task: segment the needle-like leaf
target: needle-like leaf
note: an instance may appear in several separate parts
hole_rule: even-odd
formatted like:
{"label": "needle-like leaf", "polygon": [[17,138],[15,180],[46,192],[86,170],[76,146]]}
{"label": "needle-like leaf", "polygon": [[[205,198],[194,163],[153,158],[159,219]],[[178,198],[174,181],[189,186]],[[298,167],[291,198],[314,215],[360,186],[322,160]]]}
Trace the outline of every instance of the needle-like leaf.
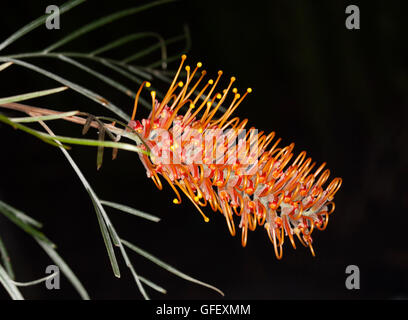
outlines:
{"label": "needle-like leaf", "polygon": [[8,274],[0,264],[0,282],[9,294],[12,299],[15,300],[24,300],[23,296],[22,296],[17,287],[13,282],[13,281]]}
{"label": "needle-like leaf", "polygon": [[[141,58],[152,52],[153,52],[157,49],[163,47],[163,43],[158,43],[153,45],[145,49],[123,59],[121,63],[129,63],[133,61]],[[184,39],[186,35],[182,35],[178,36],[165,40],[164,43],[165,46],[175,43]],[[167,58],[162,56],[162,61],[166,62]]]}
{"label": "needle-like leaf", "polygon": [[90,299],[88,294],[86,290],[82,284],[77,277],[66,263],[59,255],[54,248],[47,243],[39,239],[35,239],[43,249],[54,262],[60,269],[61,271],[68,279],[80,295],[82,299],[86,300]]}
{"label": "needle-like leaf", "polygon": [[[84,288],[78,279],[61,257],[57,253],[55,249],[56,246],[41,232],[32,227],[33,223],[37,226],[40,224],[35,220],[23,213],[1,201],[0,202],[0,212],[4,214],[8,218],[23,230],[33,237],[51,258],[59,267],[76,289],[83,299],[90,299]],[[0,264],[0,281],[13,298],[19,298],[19,292],[15,290],[16,285],[5,270],[6,276],[2,274],[2,267]]]}
{"label": "needle-like leaf", "polygon": [[102,235],[107,251],[109,259],[110,260],[114,275],[118,278],[122,277],[121,276],[120,271],[114,250],[112,243],[111,237],[104,221],[102,212],[100,210],[94,198],[90,198],[93,202],[94,207],[97,214],[98,223],[101,230]]}
{"label": "needle-like leaf", "polygon": [[143,11],[162,4],[174,1],[175,0],[159,0],[161,1],[156,1],[137,7],[122,10],[96,20],[80,28],[43,50],[44,53],[49,52],[54,50],[89,32],[113,22],[117,20]]}
{"label": "needle-like leaf", "polygon": [[61,119],[63,118],[77,115],[80,111],[69,111],[71,112],[66,112],[62,113],[49,115],[45,116],[36,116],[28,117],[10,118],[11,121],[17,123],[29,123],[43,121],[56,120]]}
{"label": "needle-like leaf", "polygon": [[13,284],[20,287],[26,287],[31,286],[44,282],[53,278],[59,275],[59,272],[55,272],[45,277],[35,280],[27,282],[21,282],[13,281]]}
{"label": "needle-like leaf", "polygon": [[90,139],[74,138],[70,137],[56,136],[55,137],[39,131],[30,128],[21,124],[13,122],[8,118],[1,114],[0,115],[0,122],[3,122],[28,133],[50,144],[56,146],[60,146],[53,141],[56,140],[70,144],[89,146],[103,147],[116,148],[129,151],[147,154],[150,153],[134,145],[126,143],[109,141],[102,141]]}
{"label": "needle-like leaf", "polygon": [[[48,15],[44,15],[40,17],[31,22],[13,34],[5,40],[0,44],[0,51],[21,37],[33,30],[44,24],[44,23],[48,17]],[[84,0],[71,0],[60,6],[59,11],[60,15],[70,10],[80,4],[86,1]]]}
{"label": "needle-like leaf", "polygon": [[224,296],[223,292],[217,288],[213,286],[198,280],[192,277],[187,275],[171,266],[154,256],[142,249],[123,239],[121,239],[121,242],[126,246],[140,255],[141,255],[159,266],[168,271],[178,276],[179,277],[191,282],[204,286],[213,290]]}
{"label": "needle-like leaf", "polygon": [[41,68],[29,63],[19,60],[10,58],[0,57],[0,61],[9,61],[41,74],[42,74],[54,80],[63,84],[103,106],[105,107],[123,119],[129,122],[130,117],[120,109],[100,95],[93,92],[77,84],[63,78],[53,73]]}
{"label": "needle-like leaf", "polygon": [[[103,217],[103,222],[106,226],[113,241],[119,248],[127,266],[130,270],[141,293],[146,300],[150,300],[143,286],[139,277],[130,261],[124,248],[120,241],[115,229],[112,224],[102,205],[99,198],[96,194],[75,162],[66,150],[60,145],[60,149],[63,153],[81,181],[89,195],[93,203],[97,208],[96,213]],[[52,131],[44,122],[40,123],[51,136],[56,137]],[[106,230],[102,230],[102,234],[106,234]],[[111,263],[115,263],[115,261],[111,259]],[[56,141],[57,144],[60,144],[59,141]]]}
{"label": "needle-like leaf", "polygon": [[[181,54],[189,51],[191,47],[191,38],[190,31],[188,25],[184,25],[184,31],[186,42],[185,44],[185,48],[179,53],[170,57],[165,60],[166,63],[169,63],[178,59],[179,59]],[[149,65],[148,68],[155,68],[159,66],[163,63],[163,60],[159,60],[161,61],[157,61]]]}
{"label": "needle-like leaf", "polygon": [[167,293],[166,289],[165,289],[149,280],[139,275],[139,277],[140,281],[151,287],[153,289],[163,294],[165,294]]}
{"label": "needle-like leaf", "polygon": [[[21,219],[21,216],[16,209],[8,205],[2,201],[0,201],[0,213],[1,213],[7,218],[23,230],[35,238],[37,238],[55,247],[55,244],[54,244],[41,232],[37,230],[37,229],[27,222],[27,220]],[[23,216],[26,217],[26,215]]]}
{"label": "needle-like leaf", "polygon": [[69,88],[65,86],[64,87],[60,87],[52,89],[47,90],[43,90],[29,93],[12,96],[8,97],[0,98],[0,104],[4,104],[9,103],[23,101],[43,96],[49,95],[63,91],[67,90]]}
{"label": "needle-like leaf", "polygon": [[135,92],[116,81],[104,75],[103,74],[92,69],[83,64],[76,61],[63,55],[59,55],[60,59],[92,75],[116,89],[120,91],[126,95],[133,98],[134,97],[136,93]]}
{"label": "needle-like leaf", "polygon": [[90,55],[99,55],[107,51],[112,50],[133,41],[144,38],[148,37],[152,37],[156,38],[159,42],[159,47],[160,45],[161,51],[162,59],[166,59],[167,55],[167,51],[166,44],[164,40],[159,34],[152,32],[141,32],[139,33],[135,33],[128,35],[122,37],[95,50],[90,53]]}
{"label": "needle-like leaf", "polygon": [[42,223],[28,216],[19,210],[11,206],[0,200],[0,210],[7,211],[18,219],[22,221],[23,223],[31,225],[37,228],[42,228]]}
{"label": "needle-like leaf", "polygon": [[14,279],[14,274],[10,258],[4,243],[1,237],[0,238],[0,256],[4,266],[7,272],[11,279]]}
{"label": "needle-like leaf", "polygon": [[161,220],[160,218],[150,214],[142,212],[142,211],[132,208],[131,207],[116,203],[103,200],[101,200],[101,203],[106,206],[131,214],[154,222],[158,222]]}

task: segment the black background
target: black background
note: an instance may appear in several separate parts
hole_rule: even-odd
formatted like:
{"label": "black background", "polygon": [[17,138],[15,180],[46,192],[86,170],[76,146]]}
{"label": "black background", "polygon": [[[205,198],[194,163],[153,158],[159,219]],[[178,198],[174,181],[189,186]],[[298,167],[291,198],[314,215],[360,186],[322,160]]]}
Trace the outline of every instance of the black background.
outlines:
{"label": "black background", "polygon": [[[221,68],[227,76],[236,76],[239,88],[253,87],[254,91],[236,113],[261,130],[276,131],[285,145],[296,142],[295,153],[305,150],[319,163],[326,161],[334,176],[343,177],[343,185],[335,198],[336,210],[326,231],[314,233],[315,259],[303,246],[294,251],[286,242],[283,260],[277,261],[265,231],[260,228],[250,233],[247,247],[242,249],[239,237],[230,236],[223,217],[208,210],[210,222],[206,224],[188,201],[179,206],[172,204],[173,195],[169,186],[160,192],[146,176],[137,155],[121,151],[117,160],[111,161],[107,152],[102,170],[96,171],[96,149],[75,146],[70,153],[101,198],[125,204],[162,217],[162,221],[157,224],[112,210],[108,212],[121,236],[187,273],[222,289],[230,299],[359,299],[374,298],[395,299],[408,297],[408,255],[406,238],[408,199],[407,178],[407,126],[408,78],[406,57],[407,7],[403,1],[295,1],[182,1],[164,5],[124,19],[78,39],[60,51],[89,51],[128,33],[154,30],[167,38],[182,33],[184,23],[190,27],[192,41],[189,62],[201,61],[211,75]],[[45,223],[44,231],[58,246],[60,253],[79,277],[93,299],[141,299],[141,295],[118,252],[122,274],[121,280],[113,276],[91,201],[74,172],[60,151],[8,126],[0,125],[0,199]],[[0,55],[39,50],[97,17],[146,2],[138,1],[90,1],[61,16],[61,29],[50,31],[43,26],[9,46]],[[27,281],[42,277],[50,261],[32,239],[0,216],[0,233],[9,250],[18,281]],[[169,292],[165,296],[147,289],[153,299],[219,299],[216,293],[178,278],[130,252],[137,272],[166,288]],[[63,2],[6,0],[1,3],[0,40],[45,12],[46,5]],[[100,93],[130,114],[132,100],[98,80],[61,62],[40,59],[30,61]],[[59,86],[53,81],[15,65],[0,73],[0,97]],[[54,96],[31,101],[27,104],[59,110],[77,109],[97,114],[112,115],[98,105],[71,90]],[[58,299],[79,297],[66,279],[62,279],[61,290],[48,291],[42,285],[21,289],[27,299]],[[358,4],[361,12],[361,30],[345,29],[345,7],[350,4]],[[361,273],[361,290],[348,291],[345,286],[345,270],[348,265],[358,265]],[[57,134],[80,136],[81,127],[60,121],[49,124]],[[125,57],[153,42],[136,42],[112,53],[115,58]],[[182,42],[168,48],[176,54],[185,46]],[[140,64],[160,58],[157,51]],[[139,118],[147,115],[146,109],[140,109]],[[122,78],[116,77],[128,86],[133,84]],[[158,80],[153,83],[159,87],[164,84]],[[94,130],[88,137],[97,138]],[[1,290],[0,298],[8,298]]]}

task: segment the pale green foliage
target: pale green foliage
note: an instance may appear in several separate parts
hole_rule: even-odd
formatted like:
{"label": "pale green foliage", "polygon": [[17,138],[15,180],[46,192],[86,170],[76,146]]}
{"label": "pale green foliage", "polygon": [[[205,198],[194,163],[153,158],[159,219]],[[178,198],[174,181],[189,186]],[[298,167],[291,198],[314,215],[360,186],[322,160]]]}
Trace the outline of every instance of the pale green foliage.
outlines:
{"label": "pale green foliage", "polygon": [[[93,204],[114,275],[119,278],[121,274],[116,255],[118,249],[144,298],[150,299],[143,285],[165,294],[165,289],[137,273],[126,252],[126,247],[144,256],[160,266],[182,278],[215,290],[222,294],[217,288],[188,276],[127,241],[121,240],[104,207],[122,211],[153,222],[159,222],[159,218],[124,205],[102,200],[97,195],[67,150],[70,145],[92,146],[98,148],[97,167],[102,164],[103,148],[121,149],[132,152],[150,152],[142,150],[139,146],[144,143],[141,138],[126,125],[130,117],[118,107],[100,94],[61,76],[54,71],[44,69],[24,59],[44,58],[58,59],[104,82],[125,95],[130,99],[134,98],[135,92],[114,79],[86,65],[88,61],[95,62],[138,84],[145,80],[156,78],[168,82],[167,71],[154,69],[158,67],[167,68],[167,63],[177,59],[179,53],[167,58],[167,45],[185,40],[186,46],[183,51],[187,51],[190,45],[189,31],[186,26],[184,34],[166,40],[156,33],[150,32],[135,33],[126,35],[90,52],[56,52],[55,50],[86,34],[124,17],[130,16],[169,2],[174,0],[160,0],[113,13],[84,25],[58,41],[37,52],[0,55],[0,72],[17,65],[49,78],[63,85],[54,89],[49,89],[0,98],[0,107],[22,111],[29,115],[17,118],[11,118],[0,113],[0,122],[11,126],[54,146],[59,148],[81,181]],[[82,299],[89,299],[89,295],[77,277],[56,251],[54,243],[49,240],[41,230],[42,224],[10,205],[0,201],[0,213],[36,240],[41,247],[76,289]],[[120,119],[115,119],[108,116],[96,117],[80,111],[59,112],[41,113],[40,109],[15,103],[42,96],[56,94],[67,89],[75,91],[102,106]],[[13,299],[24,299],[17,287],[33,285],[44,282],[52,276],[24,283],[16,282],[9,253],[6,248],[6,241],[0,237],[0,282]],[[83,134],[92,126],[101,132],[98,140],[61,136],[55,135],[45,122],[64,119],[84,124]],[[120,61],[109,58],[106,53],[113,49],[145,37],[157,38],[157,43],[132,54]],[[28,35],[33,30],[44,24],[46,15],[33,21],[16,32],[0,44],[0,52],[17,40]],[[130,63],[154,51],[160,49],[161,59],[146,67],[135,66]],[[85,0],[70,0],[60,7],[60,13],[63,14],[80,5]],[[28,125],[34,122],[40,124],[46,132],[32,129]],[[140,98],[139,102],[146,107],[150,107],[150,103]],[[114,141],[104,141],[105,133]],[[129,142],[118,142],[122,138],[127,138]],[[122,127],[111,126],[112,122]]]}

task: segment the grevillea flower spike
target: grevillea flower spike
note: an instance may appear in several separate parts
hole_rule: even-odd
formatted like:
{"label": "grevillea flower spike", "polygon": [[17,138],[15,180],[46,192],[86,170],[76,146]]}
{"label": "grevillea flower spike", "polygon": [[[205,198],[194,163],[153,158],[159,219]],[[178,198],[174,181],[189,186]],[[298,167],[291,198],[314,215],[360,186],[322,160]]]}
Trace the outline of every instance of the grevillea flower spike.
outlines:
{"label": "grevillea flower spike", "polygon": [[[194,204],[206,222],[210,221],[201,208],[209,205],[215,213],[219,211],[225,218],[232,237],[237,233],[233,217],[238,215],[242,246],[246,247],[248,230],[254,231],[258,225],[264,227],[273,246],[277,258],[282,259],[284,241],[286,236],[296,250],[295,237],[315,255],[312,245],[312,233],[315,229],[324,230],[335,207],[333,199],[342,182],[342,178],[335,178],[324,188],[323,186],[329,178],[330,170],[324,170],[325,162],[319,166],[307,157],[305,150],[295,157],[293,153],[294,143],[284,147],[278,147],[281,138],[273,142],[275,135],[274,131],[266,135],[252,127],[245,131],[248,119],[241,120],[237,117],[230,118],[235,110],[252,90],[248,88],[242,95],[232,86],[236,79],[232,77],[224,90],[216,91],[223,71],[219,71],[216,79],[202,84],[206,71],[202,71],[197,80],[193,80],[202,65],[199,61],[193,71],[190,66],[185,66],[186,76],[185,84],[178,79],[186,58],[183,54],[180,66],[166,94],[160,103],[156,98],[156,93],[151,90],[152,110],[148,118],[141,121],[135,121],[138,99],[143,87],[149,87],[150,83],[144,82],[137,92],[133,113],[129,126],[141,135],[150,150],[150,155],[138,154],[149,176],[161,191],[162,185],[160,177],[164,178],[175,192],[176,198],[172,201],[176,204],[181,204],[180,190]],[[233,97],[227,105],[226,100],[228,94]],[[187,110],[180,114],[183,107]],[[222,116],[216,117],[217,111]]]}

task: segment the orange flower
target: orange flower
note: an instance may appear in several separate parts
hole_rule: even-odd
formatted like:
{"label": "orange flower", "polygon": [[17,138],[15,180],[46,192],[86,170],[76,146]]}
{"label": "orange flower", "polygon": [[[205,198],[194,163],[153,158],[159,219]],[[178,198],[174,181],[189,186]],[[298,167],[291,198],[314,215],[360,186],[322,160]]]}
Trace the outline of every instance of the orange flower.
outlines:
{"label": "orange flower", "polygon": [[[302,151],[296,158],[292,152],[295,144],[283,147],[278,146],[281,138],[273,142],[275,135],[274,131],[267,135],[252,128],[245,130],[248,119],[231,118],[232,114],[245,98],[252,91],[249,87],[242,95],[232,86],[236,79],[232,77],[226,89],[217,92],[217,87],[223,72],[218,72],[217,78],[200,86],[206,73],[202,71],[198,79],[193,81],[197,72],[203,65],[199,62],[192,72],[190,66],[184,67],[187,74],[185,83],[177,80],[187,56],[183,55],[179,69],[168,90],[161,102],[156,100],[156,93],[152,91],[152,110],[148,118],[141,121],[135,121],[138,100],[143,86],[149,87],[150,83],[144,82],[137,93],[132,118],[128,125],[141,134],[151,151],[150,155],[140,154],[139,156],[147,171],[147,175],[152,179],[158,188],[162,190],[161,176],[169,183],[176,195],[173,203],[178,204],[182,202],[179,190],[193,203],[207,222],[208,218],[201,209],[209,204],[213,211],[218,211],[224,215],[231,235],[236,235],[234,216],[240,217],[241,240],[242,246],[246,247],[248,230],[254,231],[257,226],[264,226],[271,241],[278,259],[282,258],[284,239],[288,237],[293,247],[296,248],[295,237],[314,254],[311,235],[315,228],[323,231],[327,226],[329,218],[335,207],[333,199],[342,182],[342,178],[335,178],[327,186],[323,187],[330,174],[324,163],[313,172],[317,164]],[[228,96],[233,96],[229,104],[225,103]],[[216,118],[216,114],[223,110],[222,116]],[[188,110],[181,113],[183,107]]]}

